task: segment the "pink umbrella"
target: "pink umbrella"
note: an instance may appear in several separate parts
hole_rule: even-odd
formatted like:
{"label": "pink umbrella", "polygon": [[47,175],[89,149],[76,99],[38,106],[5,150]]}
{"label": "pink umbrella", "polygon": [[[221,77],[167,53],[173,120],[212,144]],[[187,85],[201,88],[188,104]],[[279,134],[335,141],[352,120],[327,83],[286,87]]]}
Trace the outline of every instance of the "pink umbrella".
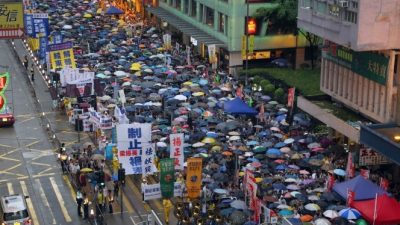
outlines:
{"label": "pink umbrella", "polygon": [[256,168],[261,166],[262,164],[259,162],[253,162],[252,161],[251,166]]}
{"label": "pink umbrella", "polygon": [[299,173],[303,175],[308,175],[311,173],[306,170],[300,170]]}

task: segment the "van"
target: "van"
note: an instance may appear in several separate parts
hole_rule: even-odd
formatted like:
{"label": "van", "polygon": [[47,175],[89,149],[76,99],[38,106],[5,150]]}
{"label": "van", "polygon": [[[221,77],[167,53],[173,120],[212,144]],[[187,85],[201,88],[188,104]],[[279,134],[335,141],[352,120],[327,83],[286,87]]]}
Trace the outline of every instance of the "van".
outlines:
{"label": "van", "polygon": [[27,209],[26,202],[26,198],[29,198],[19,194],[14,194],[16,195],[5,196],[1,197],[0,206],[1,206],[0,211],[0,219],[1,225],[32,225],[32,223]]}

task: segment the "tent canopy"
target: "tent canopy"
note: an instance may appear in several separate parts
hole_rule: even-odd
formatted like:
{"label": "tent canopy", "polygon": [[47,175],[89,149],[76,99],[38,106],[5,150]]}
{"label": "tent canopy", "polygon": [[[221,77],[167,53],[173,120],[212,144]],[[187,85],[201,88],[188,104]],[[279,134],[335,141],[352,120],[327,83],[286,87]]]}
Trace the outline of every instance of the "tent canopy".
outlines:
{"label": "tent canopy", "polygon": [[124,12],[120,9],[113,6],[112,6],[108,8],[107,9],[105,14],[110,15],[115,15],[124,14]]}
{"label": "tent canopy", "polygon": [[377,199],[373,199],[362,201],[354,201],[351,206],[357,209],[361,213],[363,218],[364,218],[371,224],[373,224],[374,217],[375,201],[376,203],[376,214],[375,225],[383,225],[400,224],[400,204],[395,199],[390,197],[385,194],[382,195],[378,195]]}
{"label": "tent canopy", "polygon": [[242,100],[238,97],[230,101],[225,102],[224,105],[224,111],[227,113],[235,115],[253,115],[253,116],[258,114],[258,111],[253,108],[249,106]]}
{"label": "tent canopy", "polygon": [[354,200],[358,201],[359,200],[364,200],[371,199],[375,198],[376,194],[380,195],[381,194],[387,194],[384,190],[371,181],[366,179],[360,175],[358,175],[358,176],[354,178],[344,182],[338,183],[334,185],[333,190],[339,194],[344,200],[345,198],[346,200],[348,191],[352,191],[356,194]]}

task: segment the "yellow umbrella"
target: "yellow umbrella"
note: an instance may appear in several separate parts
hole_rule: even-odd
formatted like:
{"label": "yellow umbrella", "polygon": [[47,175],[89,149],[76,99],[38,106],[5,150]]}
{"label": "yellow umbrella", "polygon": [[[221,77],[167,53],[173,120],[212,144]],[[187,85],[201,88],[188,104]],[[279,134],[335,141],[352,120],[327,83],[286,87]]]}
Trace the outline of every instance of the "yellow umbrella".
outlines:
{"label": "yellow umbrella", "polygon": [[102,13],[102,9],[100,7],[96,12],[97,14],[101,14]]}
{"label": "yellow umbrella", "polygon": [[86,13],[82,16],[85,18],[91,18],[94,16],[90,15],[92,14]]}
{"label": "yellow umbrella", "polygon": [[222,150],[221,146],[215,145],[217,146],[213,146],[211,149],[211,152],[220,152]]}
{"label": "yellow umbrella", "polygon": [[141,70],[140,67],[131,67],[130,70],[139,71]]}
{"label": "yellow umbrella", "polygon": [[259,183],[263,181],[263,178],[258,177],[256,178],[255,179],[256,183]]}
{"label": "yellow umbrella", "polygon": [[158,51],[162,51],[166,50],[162,47],[157,48]]}
{"label": "yellow umbrella", "polygon": [[203,139],[202,142],[203,143],[213,144],[217,141],[215,139],[210,137],[207,137]]}
{"label": "yellow umbrella", "polygon": [[239,176],[242,177],[245,175],[245,172],[241,171],[243,172],[239,172]]}
{"label": "yellow umbrella", "polygon": [[137,67],[141,68],[141,64],[139,63],[133,63],[132,62],[131,67]]}
{"label": "yellow umbrella", "polygon": [[141,76],[141,72],[139,71],[138,71],[133,74],[136,76]]}
{"label": "yellow umbrella", "polygon": [[83,172],[90,172],[94,171],[90,168],[84,168],[79,171]]}
{"label": "yellow umbrella", "polygon": [[198,97],[199,96],[204,96],[204,92],[196,92],[191,95]]}
{"label": "yellow umbrella", "polygon": [[189,86],[193,84],[192,82],[188,81],[186,82],[185,82],[181,85],[185,86]]}

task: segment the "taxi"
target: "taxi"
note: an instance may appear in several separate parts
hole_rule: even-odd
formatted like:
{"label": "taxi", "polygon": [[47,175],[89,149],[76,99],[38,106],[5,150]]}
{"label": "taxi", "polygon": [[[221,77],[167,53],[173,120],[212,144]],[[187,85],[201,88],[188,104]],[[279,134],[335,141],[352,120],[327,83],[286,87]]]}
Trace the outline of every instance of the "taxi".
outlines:
{"label": "taxi", "polygon": [[9,113],[0,113],[0,127],[13,126],[13,125],[15,122],[15,116],[14,118],[13,114]]}

